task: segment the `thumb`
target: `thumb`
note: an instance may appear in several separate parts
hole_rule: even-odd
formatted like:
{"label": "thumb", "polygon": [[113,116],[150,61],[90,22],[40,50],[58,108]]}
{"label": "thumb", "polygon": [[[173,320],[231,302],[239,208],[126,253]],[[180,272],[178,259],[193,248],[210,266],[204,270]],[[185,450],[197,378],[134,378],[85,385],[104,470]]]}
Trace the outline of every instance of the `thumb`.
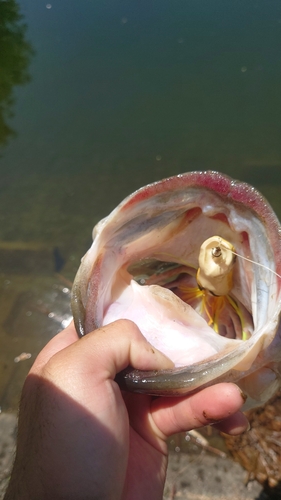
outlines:
{"label": "thumb", "polygon": [[128,366],[142,370],[153,370],[168,369],[174,366],[173,362],[149,343],[141,333],[138,327],[132,322],[128,320],[119,320],[115,322],[100,328],[78,339],[74,328],[73,323],[66,329],[51,340],[38,356],[31,370],[32,374],[39,374],[46,366],[49,373],[54,366],[56,372],[67,373],[77,377],[81,376],[90,378],[94,375],[97,383],[107,379],[114,379],[117,374]]}
{"label": "thumb", "polygon": [[76,360],[83,360],[81,367],[85,376],[85,371],[96,375],[101,379],[114,379],[117,374],[128,366],[142,370],[153,370],[168,369],[174,366],[173,362],[149,343],[141,333],[138,327],[132,322],[128,320],[119,320],[115,322],[91,332],[74,344],[70,345],[67,349],[69,356],[74,356],[73,362],[75,367]]}

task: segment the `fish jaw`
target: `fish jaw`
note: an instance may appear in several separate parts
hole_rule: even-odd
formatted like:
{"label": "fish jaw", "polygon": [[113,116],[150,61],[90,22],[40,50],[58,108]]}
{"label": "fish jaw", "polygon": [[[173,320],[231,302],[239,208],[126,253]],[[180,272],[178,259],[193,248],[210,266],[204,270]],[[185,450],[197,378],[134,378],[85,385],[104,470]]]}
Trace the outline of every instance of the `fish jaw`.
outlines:
{"label": "fish jaw", "polygon": [[237,346],[236,341],[219,336],[214,331],[206,322],[192,307],[181,300],[171,291],[156,285],[146,286],[141,286],[132,280],[130,284],[119,297],[117,302],[111,303],[104,315],[103,325],[109,324],[117,319],[128,319],[134,322],[141,330],[143,334],[150,343],[169,357],[177,367],[187,366],[214,356],[219,352],[227,351]]}
{"label": "fish jaw", "polygon": [[[256,344],[253,340],[247,342],[247,348],[252,351],[252,364],[242,368],[245,357],[245,350],[241,341],[239,346],[228,353],[220,353],[216,356],[189,366],[160,371],[145,371],[127,369],[118,376],[118,381],[122,389],[159,396],[180,396],[193,393],[211,385],[222,382],[229,382],[236,383],[247,397],[243,411],[266,403],[280,387],[281,374],[280,333],[280,325],[278,331],[272,343],[267,348],[263,349],[263,337]],[[237,365],[239,358],[243,363]]]}
{"label": "fish jaw", "polygon": [[[83,259],[73,286],[73,312],[77,330],[81,335],[119,318],[133,319],[152,344],[159,346],[179,366],[165,372],[149,373],[132,370],[122,376],[123,383],[129,390],[164,395],[185,394],[220,381],[244,381],[251,376],[271,363],[274,368],[275,384],[279,383],[278,367],[280,347],[280,337],[277,333],[281,306],[280,302],[280,276],[281,264],[280,226],[275,214],[261,195],[249,185],[237,182],[221,174],[213,172],[194,172],[161,181],[141,189],[126,199],[106,218],[95,227],[93,245]],[[187,263],[192,267],[197,268],[199,249],[202,241],[217,233],[233,244],[238,254],[260,263],[265,267],[256,266],[249,262],[238,258],[234,277],[233,294],[235,301],[238,297],[245,309],[251,313],[253,328],[249,339],[243,341],[224,338],[214,332],[205,321],[203,325],[188,305],[180,300],[168,300],[173,292],[164,288],[157,294],[151,286],[142,286],[132,280],[132,276],[128,270],[138,262],[145,262],[150,259],[171,263]],[[163,324],[168,325],[165,332],[174,331],[175,342],[185,337],[181,333],[182,329],[190,332],[183,341],[187,352],[180,357],[178,347],[165,351],[159,334],[163,329]],[[251,399],[259,403],[260,396],[252,389]],[[168,311],[167,302],[173,302],[172,317]],[[140,310],[151,311],[147,315],[139,314]],[[174,343],[167,336],[166,345]],[[149,308],[153,297],[154,311]],[[275,341],[276,349],[268,349]],[[147,316],[148,321],[144,324],[143,316]]]}

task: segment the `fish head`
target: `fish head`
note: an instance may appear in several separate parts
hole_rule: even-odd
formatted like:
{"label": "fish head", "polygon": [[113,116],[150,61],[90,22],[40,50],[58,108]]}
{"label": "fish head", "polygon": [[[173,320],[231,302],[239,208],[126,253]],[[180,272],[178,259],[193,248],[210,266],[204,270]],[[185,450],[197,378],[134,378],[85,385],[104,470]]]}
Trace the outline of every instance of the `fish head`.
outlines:
{"label": "fish head", "polygon": [[121,202],[111,214],[96,225],[93,232],[93,244],[82,260],[74,282],[72,294],[72,308],[77,331],[80,336],[118,319],[129,319],[135,322],[149,342],[173,360],[175,369],[147,372],[129,368],[118,376],[119,383],[128,390],[155,395],[185,395],[222,381],[237,383],[248,397],[248,407],[263,404],[279,388],[281,364],[281,330],[279,326],[281,305],[281,231],[279,221],[268,203],[258,191],[248,184],[239,182],[217,172],[208,171],[186,173],[157,182],[140,189]]}

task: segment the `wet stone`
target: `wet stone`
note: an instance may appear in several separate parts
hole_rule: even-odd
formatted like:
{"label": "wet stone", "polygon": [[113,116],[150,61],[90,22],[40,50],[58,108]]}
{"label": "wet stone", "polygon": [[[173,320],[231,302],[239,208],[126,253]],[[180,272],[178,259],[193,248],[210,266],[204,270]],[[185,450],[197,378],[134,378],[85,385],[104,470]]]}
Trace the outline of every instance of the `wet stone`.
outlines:
{"label": "wet stone", "polygon": [[20,273],[34,272],[47,273],[54,272],[55,268],[55,261],[54,248],[36,242],[8,241],[0,241],[0,272],[11,273]]}

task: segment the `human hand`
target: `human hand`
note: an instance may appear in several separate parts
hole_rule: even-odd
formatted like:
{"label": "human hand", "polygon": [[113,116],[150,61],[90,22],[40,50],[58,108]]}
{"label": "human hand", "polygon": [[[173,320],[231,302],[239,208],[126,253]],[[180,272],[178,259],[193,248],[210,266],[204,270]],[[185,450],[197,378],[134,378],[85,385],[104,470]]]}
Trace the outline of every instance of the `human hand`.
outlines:
{"label": "human hand", "polygon": [[219,422],[218,427],[225,432],[237,434],[247,429],[247,418],[238,411],[244,402],[240,390],[233,384],[222,383],[187,397],[154,398],[150,396],[122,392],[114,380],[117,373],[129,365],[139,369],[167,369],[173,366],[172,362],[148,343],[134,324],[126,320],[121,320],[97,330],[78,340],[73,324],[52,339],[38,356],[26,380],[23,390],[19,416],[19,426],[16,459],[5,500],[55,500],[59,499],[78,500],[96,499],[117,500],[153,500],[162,499],[167,465],[167,437],[174,433],[204,426],[209,423]]}

